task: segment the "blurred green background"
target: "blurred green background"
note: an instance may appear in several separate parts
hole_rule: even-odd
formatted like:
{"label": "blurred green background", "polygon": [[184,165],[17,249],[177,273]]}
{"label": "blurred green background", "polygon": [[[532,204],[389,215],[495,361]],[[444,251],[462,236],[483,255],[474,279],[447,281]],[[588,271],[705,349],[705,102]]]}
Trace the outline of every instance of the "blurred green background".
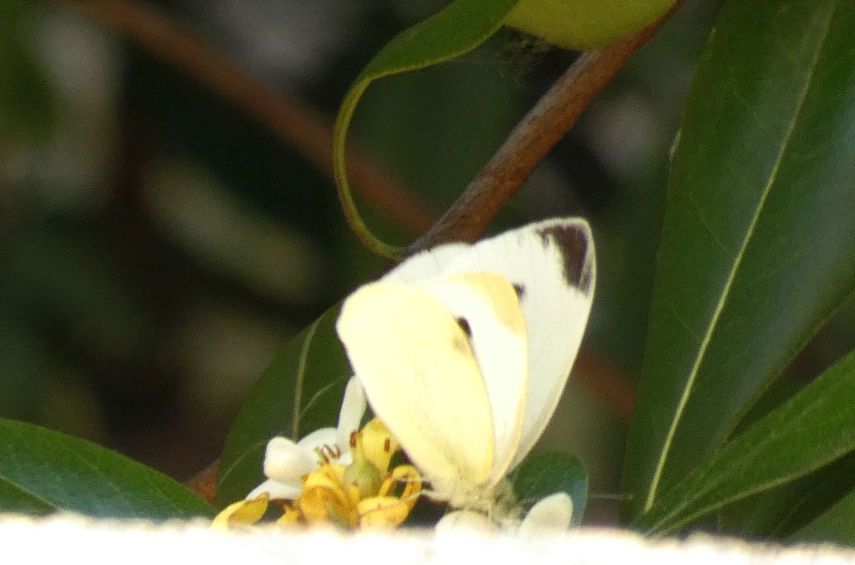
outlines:
{"label": "blurred green background", "polygon": [[[30,421],[98,441],[184,480],[214,460],[243,395],[284,341],[359,283],[380,272],[384,265],[361,249],[343,221],[330,177],[246,111],[92,16],[72,0],[4,0],[0,5],[0,416]],[[607,521],[617,503],[596,494],[618,494],[623,438],[634,379],[639,368],[667,171],[668,152],[678,126],[681,108],[717,2],[689,2],[625,68],[513,200],[493,229],[554,215],[585,215],[593,221],[598,253],[598,293],[587,337],[588,353],[543,444],[579,453],[592,474],[592,521]],[[358,110],[351,137],[397,178],[427,214],[435,215],[450,204],[524,113],[575,57],[513,32],[504,31],[475,53],[440,67],[379,81],[371,87]],[[439,0],[180,0],[160,3],[137,0],[116,9],[149,8],[270,88],[303,101],[331,120],[347,87],[373,53],[398,32],[446,4]],[[827,365],[851,337],[853,307],[834,319],[789,371],[805,379]],[[368,219],[386,236],[403,244],[417,235],[399,219],[367,208]]]}

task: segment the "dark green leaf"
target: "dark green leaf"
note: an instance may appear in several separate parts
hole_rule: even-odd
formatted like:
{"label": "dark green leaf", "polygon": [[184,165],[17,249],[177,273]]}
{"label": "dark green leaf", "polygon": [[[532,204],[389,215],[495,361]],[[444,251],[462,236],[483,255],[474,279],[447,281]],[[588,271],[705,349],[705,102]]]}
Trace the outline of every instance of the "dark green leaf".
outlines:
{"label": "dark green leaf", "polygon": [[638,402],[637,416],[629,435],[624,484],[632,496],[628,511],[635,516],[654,506],[660,494],[676,484],[729,437],[753,401],[855,287],[855,126],[855,3],[847,0],[762,0],[758,2],[729,1],[723,7],[702,60],[687,106],[674,156]]}
{"label": "dark green leaf", "polygon": [[725,505],[794,480],[820,468],[855,450],[855,351],[853,351],[787,402],[760,420],[735,439],[725,445],[686,478],[656,499],[654,506],[637,520],[636,526],[654,533],[666,533]]}
{"label": "dark green leaf", "polygon": [[273,436],[287,436],[295,440],[318,428],[336,425],[344,388],[351,373],[345,354],[335,332],[335,324],[339,309],[337,305],[325,313],[310,326],[286,344],[251,390],[227,436],[221,460],[217,493],[217,503],[224,505],[242,498],[263,480],[262,465],[266,444]]}
{"label": "dark green leaf", "polygon": [[0,512],[9,513],[21,513],[33,515],[43,515],[48,514],[56,509],[53,505],[24,490],[17,485],[5,480],[0,480]]}
{"label": "dark green leaf", "polygon": [[35,11],[36,5],[25,0],[4,0],[0,5],[0,136],[6,144],[21,138],[46,137],[56,116],[57,104],[52,86],[47,79],[45,69],[41,68],[34,56],[35,31],[38,15]]}
{"label": "dark green leaf", "polygon": [[[341,105],[335,124],[333,142],[333,166],[340,197],[349,217],[363,233],[367,231],[356,213],[347,179],[345,156],[347,132],[357,104],[370,83],[379,78],[423,68],[450,60],[474,49],[483,43],[499,29],[505,17],[519,0],[456,0],[441,11],[403,32],[387,44],[368,64],[354,82]],[[390,251],[386,246],[377,240],[376,245],[387,248],[379,252],[387,255]]]}
{"label": "dark green leaf", "polygon": [[766,539],[781,539],[789,536],[826,511],[848,491],[855,487],[855,451],[829,465],[796,480],[739,501],[722,509],[719,518],[719,533],[732,536]]}
{"label": "dark green leaf", "polygon": [[41,514],[56,510],[71,511],[98,517],[135,518],[161,520],[213,515],[213,508],[183,486],[157,471],[87,441],[29,424],[0,418],[0,512],[15,511]]}
{"label": "dark green leaf", "polygon": [[32,412],[54,367],[50,359],[50,351],[42,339],[20,323],[20,319],[9,312],[0,304],[0,379],[0,414],[16,418],[23,418]]}
{"label": "dark green leaf", "polygon": [[819,516],[803,528],[790,537],[790,541],[799,542],[830,542],[851,545],[855,544],[855,489],[845,497],[823,514]]}
{"label": "dark green leaf", "polygon": [[573,500],[573,524],[580,524],[586,506],[588,485],[587,473],[584,465],[578,458],[557,452],[549,452],[528,457],[518,467],[510,478],[517,499],[523,511],[527,512],[532,506],[545,497],[558,492],[566,492]]}

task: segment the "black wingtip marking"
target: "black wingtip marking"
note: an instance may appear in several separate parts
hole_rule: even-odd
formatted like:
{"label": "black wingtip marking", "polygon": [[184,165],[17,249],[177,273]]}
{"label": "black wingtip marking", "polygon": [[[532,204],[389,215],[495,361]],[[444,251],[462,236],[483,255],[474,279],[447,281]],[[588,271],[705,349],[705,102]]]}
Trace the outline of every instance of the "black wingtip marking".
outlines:
{"label": "black wingtip marking", "polygon": [[587,293],[591,290],[592,272],[588,243],[589,239],[586,232],[578,226],[572,225],[555,225],[537,231],[546,246],[553,242],[559,248],[563,261],[564,280],[570,285],[578,288],[583,292]]}
{"label": "black wingtip marking", "polygon": [[526,290],[524,285],[520,283],[515,283],[512,285],[518,300],[522,301],[525,295]]}

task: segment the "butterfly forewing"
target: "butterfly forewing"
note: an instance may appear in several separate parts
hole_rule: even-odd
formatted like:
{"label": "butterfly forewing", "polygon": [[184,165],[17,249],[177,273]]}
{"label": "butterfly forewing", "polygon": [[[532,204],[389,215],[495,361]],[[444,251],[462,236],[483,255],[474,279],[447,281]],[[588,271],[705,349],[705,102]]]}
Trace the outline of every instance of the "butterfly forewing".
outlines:
{"label": "butterfly forewing", "polygon": [[468,250],[472,246],[465,243],[449,243],[421,252],[409,257],[404,261],[385,275],[381,280],[411,283],[424,282],[443,273],[449,264]]}
{"label": "butterfly forewing", "polygon": [[449,490],[463,479],[476,484],[488,481],[493,465],[493,433],[492,416],[487,391],[469,342],[470,338],[443,302],[418,285],[382,281],[361,287],[345,301],[336,327],[356,374],[376,415],[384,422],[413,462],[439,490]]}

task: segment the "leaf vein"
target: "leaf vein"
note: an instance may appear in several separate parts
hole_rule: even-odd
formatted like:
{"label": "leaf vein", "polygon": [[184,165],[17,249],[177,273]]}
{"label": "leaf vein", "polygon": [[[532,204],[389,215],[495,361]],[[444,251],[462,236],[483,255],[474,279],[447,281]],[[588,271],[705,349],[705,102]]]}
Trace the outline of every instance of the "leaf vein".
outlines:
{"label": "leaf vein", "polygon": [[292,414],[292,432],[291,436],[294,442],[299,441],[299,428],[302,400],[308,356],[310,348],[321,318],[317,318],[309,327],[304,341],[301,347],[295,379],[294,404]]}
{"label": "leaf vein", "polygon": [[819,40],[807,74],[807,79],[800,92],[794,108],[793,116],[788,125],[778,152],[769,174],[767,181],[760,194],[756,208],[744,236],[715,307],[691,369],[684,389],[681,395],[660,453],[654,473],[647,492],[642,511],[645,512],[651,508],[656,497],[666,461],[670,451],[678,425],[682,418],[701,365],[704,359],[713,334],[728,298],[736,275],[744,258],[748,245],[752,238],[768,195],[776,181],[783,159],[802,112],[803,106],[811,87],[818,63],[828,37],[834,10],[830,10],[825,21],[825,27]]}

